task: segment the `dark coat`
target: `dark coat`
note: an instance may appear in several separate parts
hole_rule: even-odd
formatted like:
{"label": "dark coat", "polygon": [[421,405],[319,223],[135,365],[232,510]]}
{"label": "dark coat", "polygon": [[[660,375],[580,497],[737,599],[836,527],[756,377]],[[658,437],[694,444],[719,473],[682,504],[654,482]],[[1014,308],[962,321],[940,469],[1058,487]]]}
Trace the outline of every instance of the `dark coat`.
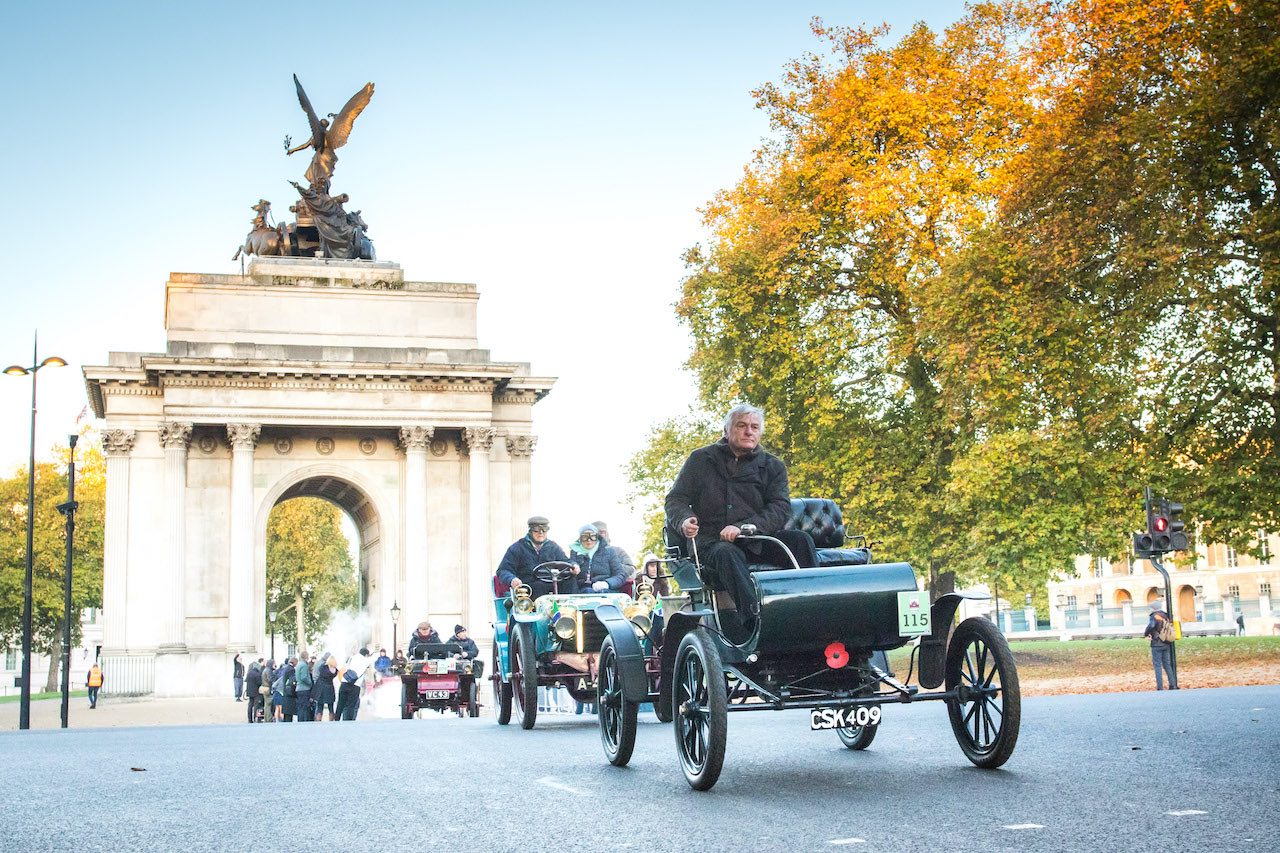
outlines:
{"label": "dark coat", "polygon": [[475,659],[479,653],[477,644],[471,638],[461,639],[454,635],[447,641],[458,644],[462,649],[464,656],[469,659]]}
{"label": "dark coat", "polygon": [[420,636],[416,630],[411,634],[411,638],[409,646],[409,657],[414,658],[416,647],[423,644],[438,644],[442,642],[437,631],[433,628],[425,638]]}
{"label": "dark coat", "polygon": [[673,542],[682,543],[686,540],[680,530],[682,523],[691,516],[696,516],[700,528],[697,543],[701,549],[719,540],[720,530],[729,525],[755,524],[761,534],[774,534],[782,530],[790,514],[789,488],[786,468],[778,458],[759,448],[741,460],[735,457],[724,438],[714,444],[695,450],[687,459],[665,500],[666,525]]}
{"label": "dark coat", "polygon": [[245,681],[246,692],[251,696],[257,693],[261,685],[262,679],[262,669],[255,663],[250,665]]}
{"label": "dark coat", "polygon": [[575,547],[571,549],[570,559],[580,567],[581,571],[577,579],[580,591],[589,592],[593,583],[602,580],[609,584],[609,590],[619,590],[631,574],[630,567],[623,564],[617,549],[607,545],[601,541],[593,555]]}
{"label": "dark coat", "polygon": [[540,550],[536,550],[530,537],[526,536],[510,545],[501,561],[496,573],[498,580],[509,586],[512,578],[517,577],[524,583],[530,583],[533,579],[533,571],[536,566],[549,561],[568,561],[568,557],[559,545],[548,539],[542,546]]}
{"label": "dark coat", "polygon": [[1143,636],[1150,637],[1150,644],[1152,648],[1168,648],[1171,644],[1160,641],[1158,638],[1159,622],[1164,621],[1168,621],[1172,618],[1164,610],[1155,610],[1151,614]]}

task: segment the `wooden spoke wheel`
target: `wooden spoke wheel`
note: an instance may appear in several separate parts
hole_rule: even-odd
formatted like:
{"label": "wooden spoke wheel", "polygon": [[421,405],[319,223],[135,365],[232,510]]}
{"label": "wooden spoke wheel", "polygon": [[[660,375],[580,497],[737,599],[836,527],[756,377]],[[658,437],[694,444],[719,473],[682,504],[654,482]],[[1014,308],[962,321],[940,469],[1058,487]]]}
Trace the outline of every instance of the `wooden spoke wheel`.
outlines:
{"label": "wooden spoke wheel", "polygon": [[510,638],[510,659],[511,665],[510,688],[513,696],[515,709],[519,714],[521,727],[526,730],[534,728],[538,709],[537,700],[537,665],[532,626],[521,623],[516,623]]}
{"label": "wooden spoke wheel", "polygon": [[727,692],[720,656],[705,630],[698,628],[683,636],[678,649],[674,673],[673,696],[674,731],[682,768],[688,783],[694,790],[707,791],[717,783],[723,765],[727,735]]}
{"label": "wooden spoke wheel", "polygon": [[493,681],[497,703],[497,721],[499,725],[508,725],[511,719],[513,708],[513,692],[511,683],[501,681],[500,655],[496,641],[493,648]]}
{"label": "wooden spoke wheel", "polygon": [[596,700],[599,710],[599,724],[602,742],[606,756],[612,765],[622,767],[628,763],[633,753],[637,729],[638,703],[626,699],[623,690],[621,670],[612,637],[607,637],[603,643],[599,659]]}
{"label": "wooden spoke wheel", "polygon": [[1020,689],[1015,663],[1006,641],[993,623],[983,617],[973,617],[961,623],[953,632],[948,646],[945,674],[945,689],[958,692],[957,698],[946,701],[954,734],[963,752],[975,766],[990,769],[1000,767],[1008,760],[1016,744],[1020,726]]}

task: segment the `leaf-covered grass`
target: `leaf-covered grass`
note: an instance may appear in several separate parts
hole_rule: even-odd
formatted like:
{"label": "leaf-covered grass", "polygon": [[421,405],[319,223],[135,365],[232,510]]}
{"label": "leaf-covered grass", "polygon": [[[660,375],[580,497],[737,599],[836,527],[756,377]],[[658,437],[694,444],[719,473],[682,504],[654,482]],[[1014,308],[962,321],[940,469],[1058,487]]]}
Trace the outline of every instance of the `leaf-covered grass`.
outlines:
{"label": "leaf-covered grass", "polygon": [[[1116,673],[1149,672],[1151,665],[1149,641],[1144,638],[1127,639],[1055,641],[1016,641],[1009,643],[1017,664],[1019,676],[1023,681]],[[1180,666],[1226,670],[1234,666],[1270,662],[1280,662],[1280,637],[1246,637],[1194,637],[1179,641],[1176,646]],[[907,672],[909,647],[889,653],[891,666],[900,677]]]}

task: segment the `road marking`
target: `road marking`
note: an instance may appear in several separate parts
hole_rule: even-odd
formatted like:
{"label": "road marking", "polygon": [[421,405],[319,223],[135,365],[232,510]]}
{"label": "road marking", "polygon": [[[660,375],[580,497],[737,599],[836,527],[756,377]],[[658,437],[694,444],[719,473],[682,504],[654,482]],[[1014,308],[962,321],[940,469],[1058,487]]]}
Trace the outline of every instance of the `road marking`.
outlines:
{"label": "road marking", "polygon": [[865,839],[861,838],[851,837],[852,838],[832,839],[827,842],[832,845],[842,845],[866,843]]}
{"label": "road marking", "polygon": [[580,796],[593,796],[590,792],[584,791],[558,781],[555,777],[548,776],[535,780],[540,784],[568,793]]}
{"label": "road marking", "polygon": [[1180,816],[1203,815],[1208,813],[1206,811],[1194,809],[1186,809],[1182,810],[1173,810],[1166,812],[1167,815],[1172,816]]}
{"label": "road marking", "polygon": [[1005,825],[1004,828],[1010,830],[1020,830],[1039,829],[1044,828],[1043,825],[1032,823],[1026,823],[1022,824]]}

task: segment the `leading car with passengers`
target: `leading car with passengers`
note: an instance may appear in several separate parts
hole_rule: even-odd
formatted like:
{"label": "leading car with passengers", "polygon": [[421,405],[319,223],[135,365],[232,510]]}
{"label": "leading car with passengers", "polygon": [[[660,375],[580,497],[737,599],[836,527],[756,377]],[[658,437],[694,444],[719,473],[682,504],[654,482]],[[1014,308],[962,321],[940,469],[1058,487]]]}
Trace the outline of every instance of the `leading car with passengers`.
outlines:
{"label": "leading car with passengers", "polygon": [[[986,596],[950,592],[930,602],[910,564],[871,562],[868,548],[849,548],[840,509],[829,499],[793,499],[787,529],[805,531],[815,542],[818,566],[802,568],[782,540],[743,527],[743,541],[765,543],[786,557],[787,566],[755,564],[748,567],[759,605],[758,618],[745,623],[722,592],[710,587],[693,539],[670,551],[665,563],[685,598],[666,610],[660,636],[642,638],[624,609],[611,601],[599,601],[593,613],[607,630],[599,655],[597,693],[601,739],[607,759],[617,767],[629,763],[634,746],[639,705],[649,701],[672,721],[679,760],[689,786],[704,791],[715,785],[723,768],[729,712],[807,709],[810,730],[834,730],[846,747],[860,751],[873,741],[886,706],[928,701],[944,702],[960,749],[973,764],[983,768],[1000,768],[1014,751],[1020,725],[1020,693],[1015,663],[1003,637],[990,620],[976,616],[952,626],[961,600]],[[912,643],[911,672],[900,682],[889,669],[885,653]]]}

